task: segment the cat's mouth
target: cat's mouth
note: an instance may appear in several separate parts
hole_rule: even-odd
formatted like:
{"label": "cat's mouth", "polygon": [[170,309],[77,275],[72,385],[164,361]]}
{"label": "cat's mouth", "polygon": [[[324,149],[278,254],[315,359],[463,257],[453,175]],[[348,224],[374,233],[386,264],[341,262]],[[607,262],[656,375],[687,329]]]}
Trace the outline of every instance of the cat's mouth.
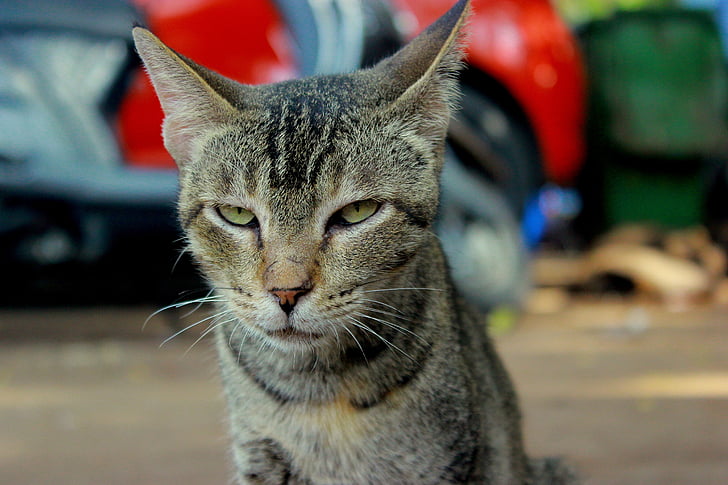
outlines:
{"label": "cat's mouth", "polygon": [[322,335],[312,332],[299,330],[290,325],[288,325],[280,329],[265,331],[269,336],[286,341],[309,341],[316,340],[322,337]]}

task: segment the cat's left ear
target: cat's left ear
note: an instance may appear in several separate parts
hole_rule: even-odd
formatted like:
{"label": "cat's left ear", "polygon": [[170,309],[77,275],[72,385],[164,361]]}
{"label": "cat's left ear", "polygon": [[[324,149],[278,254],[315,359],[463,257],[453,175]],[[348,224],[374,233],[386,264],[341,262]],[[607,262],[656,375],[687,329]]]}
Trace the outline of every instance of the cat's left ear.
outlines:
{"label": "cat's left ear", "polygon": [[463,64],[465,37],[463,29],[470,12],[470,0],[460,0],[450,10],[398,52],[373,67],[371,72],[377,77],[380,85],[388,94],[391,101],[389,108],[396,115],[415,122],[419,132],[431,141],[435,147],[441,145],[445,138],[451,113],[458,95],[458,87],[457,76]]}
{"label": "cat's left ear", "polygon": [[136,26],[133,31],[134,40],[138,52],[144,63],[161,104],[165,115],[162,132],[165,146],[180,167],[193,158],[200,138],[208,131],[216,128],[230,121],[239,113],[226,98],[223,94],[229,82],[217,74],[184,58],[169,48],[148,30]]}

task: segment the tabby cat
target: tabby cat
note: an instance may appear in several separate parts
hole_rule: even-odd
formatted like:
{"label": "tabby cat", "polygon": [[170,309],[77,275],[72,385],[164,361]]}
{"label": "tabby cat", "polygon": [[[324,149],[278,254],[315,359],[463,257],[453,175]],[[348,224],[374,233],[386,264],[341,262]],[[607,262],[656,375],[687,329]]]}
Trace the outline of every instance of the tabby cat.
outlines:
{"label": "tabby cat", "polygon": [[480,322],[464,309],[454,293],[443,252],[431,228],[438,205],[438,180],[444,160],[444,143],[463,53],[461,29],[470,7],[463,0],[403,49],[373,67],[353,73],[308,78],[260,86],[243,85],[223,77],[172,51],[145,29],[135,28],[134,39],[165,111],[163,138],[180,169],[179,218],[192,252],[213,287],[220,307],[214,327],[223,382],[228,404],[233,456],[239,484],[440,484],[444,483],[547,484],[573,483],[570,471],[554,460],[529,461],[523,450],[517,401],[511,383]]}

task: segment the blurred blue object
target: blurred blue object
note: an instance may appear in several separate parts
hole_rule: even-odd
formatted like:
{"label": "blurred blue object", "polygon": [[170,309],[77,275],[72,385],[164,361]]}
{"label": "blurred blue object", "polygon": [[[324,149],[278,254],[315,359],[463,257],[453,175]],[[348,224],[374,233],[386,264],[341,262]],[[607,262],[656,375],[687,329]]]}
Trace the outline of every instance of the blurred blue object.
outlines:
{"label": "blurred blue object", "polygon": [[562,188],[552,184],[547,184],[528,203],[524,212],[522,223],[522,229],[526,246],[532,250],[536,248],[544,236],[553,228],[566,225],[576,217],[581,210],[581,200],[577,191],[569,188]]}
{"label": "blurred blue object", "polygon": [[728,59],[728,0],[718,0],[717,15],[717,22],[720,30],[724,55]]}

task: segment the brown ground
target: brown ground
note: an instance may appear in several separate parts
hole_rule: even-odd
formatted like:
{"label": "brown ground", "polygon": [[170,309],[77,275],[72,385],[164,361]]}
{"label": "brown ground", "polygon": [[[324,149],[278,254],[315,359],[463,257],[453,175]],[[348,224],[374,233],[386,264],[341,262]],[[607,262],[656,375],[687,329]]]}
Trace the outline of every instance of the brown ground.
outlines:
{"label": "brown ground", "polygon": [[[201,342],[185,355],[194,338],[179,338],[159,349],[158,344],[169,333],[162,318],[155,319],[143,334],[138,330],[149,309],[108,309],[63,311],[0,311],[0,484],[107,485],[125,484],[174,485],[225,484],[229,482],[223,405],[209,342]],[[522,396],[528,445],[532,453],[566,455],[580,470],[592,485],[630,484],[651,485],[687,484],[720,485],[728,483],[728,323],[726,307],[703,307],[684,312],[670,312],[652,303],[573,301],[565,310],[548,315],[527,315],[513,331],[497,339]]]}

